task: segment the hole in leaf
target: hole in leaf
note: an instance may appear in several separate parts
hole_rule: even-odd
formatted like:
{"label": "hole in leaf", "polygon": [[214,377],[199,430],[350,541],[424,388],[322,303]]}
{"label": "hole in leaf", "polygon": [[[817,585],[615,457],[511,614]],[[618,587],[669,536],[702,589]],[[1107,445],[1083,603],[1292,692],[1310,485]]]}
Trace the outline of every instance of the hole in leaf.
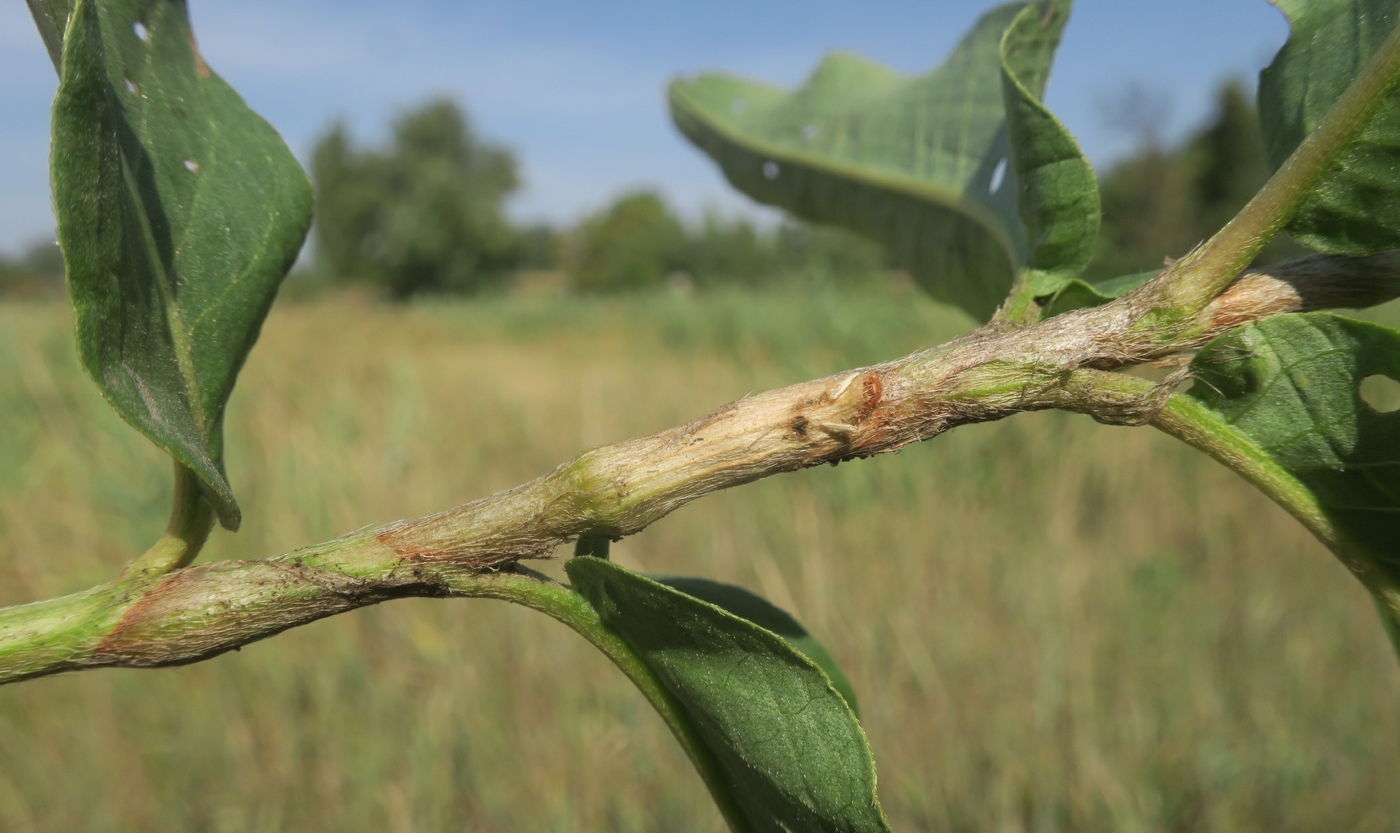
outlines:
{"label": "hole in leaf", "polygon": [[778,176],[780,171],[777,163],[773,161],[766,161],[762,167],[762,172],[764,177],[769,180],[775,180]]}
{"label": "hole in leaf", "polygon": [[736,98],[731,101],[730,109],[733,114],[742,114],[746,109],[746,101],[741,98]]}
{"label": "hole in leaf", "polygon": [[1004,181],[1008,163],[1008,158],[1001,158],[995,166],[992,172],[989,183],[989,194],[996,194],[1002,185]]}
{"label": "hole in leaf", "polygon": [[133,30],[139,39],[146,43],[150,43],[150,33],[147,27],[140,21],[136,21],[133,25]]}
{"label": "hole in leaf", "polygon": [[1379,413],[1391,413],[1400,410],[1400,382],[1383,375],[1371,375],[1362,379],[1359,385],[1359,391],[1362,401],[1373,410]]}
{"label": "hole in leaf", "polygon": [[818,134],[818,129],[816,125],[810,123],[805,125],[802,132],[804,137],[809,140],[814,139]]}
{"label": "hole in leaf", "polygon": [[199,167],[195,161],[190,159],[184,159],[183,165],[187,171],[194,173],[198,173]]}
{"label": "hole in leaf", "polygon": [[134,94],[137,92],[137,88],[134,82],[128,77],[124,77],[124,80],[126,88],[129,92]]}

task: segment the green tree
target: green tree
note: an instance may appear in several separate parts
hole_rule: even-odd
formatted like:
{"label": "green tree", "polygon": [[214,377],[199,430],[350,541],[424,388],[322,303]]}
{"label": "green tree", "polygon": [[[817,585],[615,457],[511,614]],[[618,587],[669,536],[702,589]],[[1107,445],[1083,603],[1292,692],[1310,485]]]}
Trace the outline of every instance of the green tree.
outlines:
{"label": "green tree", "polygon": [[344,124],[335,124],[317,144],[312,163],[318,209],[315,231],[318,269],[332,280],[363,281],[379,287],[398,300],[422,292],[475,292],[496,285],[523,260],[524,243],[503,214],[503,202],[519,185],[516,160],[509,151],[476,136],[463,109],[449,100],[436,100],[403,115],[392,126],[392,139],[386,148],[359,150]]}
{"label": "green tree", "polygon": [[[1112,166],[1100,179],[1103,214],[1102,234],[1085,277],[1096,280],[1161,268],[1164,252],[1178,258],[1222,228],[1270,176],[1255,103],[1242,82],[1232,79],[1218,90],[1214,114],[1209,123],[1174,147],[1164,148],[1150,137],[1136,153]],[[1262,263],[1302,253],[1281,237],[1259,255]]]}
{"label": "green tree", "polygon": [[651,190],[626,193],[607,208],[586,219],[577,230],[574,245],[574,261],[571,271],[573,286],[584,291],[611,291],[644,289],[660,286],[671,272],[684,267],[687,240],[683,226],[661,197]]}

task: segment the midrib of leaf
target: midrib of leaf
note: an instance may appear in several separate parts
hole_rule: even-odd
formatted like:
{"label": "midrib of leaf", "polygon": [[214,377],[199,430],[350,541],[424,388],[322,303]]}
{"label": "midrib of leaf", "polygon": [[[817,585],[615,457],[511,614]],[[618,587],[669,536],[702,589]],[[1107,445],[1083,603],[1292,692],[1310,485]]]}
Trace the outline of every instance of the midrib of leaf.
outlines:
{"label": "midrib of leaf", "polygon": [[[199,389],[195,370],[193,366],[188,336],[183,325],[177,301],[173,296],[169,275],[157,247],[146,209],[128,162],[127,156],[124,152],[120,154],[124,182],[129,193],[133,195],[134,210],[141,232],[141,241],[146,253],[158,275],[158,279],[154,282],[161,297],[179,371],[184,380],[187,392],[185,397],[200,434],[208,439],[203,404],[196,394]],[[126,113],[118,102],[118,111]]]}
{"label": "midrib of leaf", "polygon": [[[996,238],[1008,255],[1008,259],[1014,263],[1016,258],[1016,248],[1002,227],[1003,220],[994,216],[977,201],[951,189],[896,174],[881,174],[840,159],[820,156],[778,146],[767,140],[746,136],[734,129],[707,116],[704,110],[687,104],[686,114],[741,149],[756,152],[777,162],[797,163],[819,172],[834,173],[859,182],[923,199],[970,217]],[[960,168],[965,154],[943,154],[957,157],[952,164]]]}

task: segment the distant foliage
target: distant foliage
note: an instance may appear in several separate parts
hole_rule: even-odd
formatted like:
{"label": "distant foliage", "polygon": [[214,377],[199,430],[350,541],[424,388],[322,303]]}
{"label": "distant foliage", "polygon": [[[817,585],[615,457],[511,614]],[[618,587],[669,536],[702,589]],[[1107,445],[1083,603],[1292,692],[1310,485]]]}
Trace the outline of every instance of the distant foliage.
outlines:
{"label": "distant foliage", "polygon": [[525,258],[527,241],[505,220],[502,201],[519,186],[516,160],[509,151],[476,136],[463,109],[452,101],[438,99],[403,115],[392,126],[392,138],[385,148],[357,149],[345,125],[337,124],[317,143],[311,167],[317,190],[316,253],[318,270],[333,280],[361,281],[378,287],[397,300],[425,292],[476,292],[500,284]]}
{"label": "distant foliage", "polygon": [[[1253,98],[1238,80],[1221,86],[1212,120],[1175,147],[1163,147],[1151,138],[1137,152],[1107,170],[1100,179],[1103,224],[1095,255],[1085,274],[1095,281],[1160,268],[1164,251],[1179,257],[1220,229],[1258,190],[1271,174]],[[1269,261],[1300,254],[1302,250],[1279,237],[1262,253],[1260,260]]]}
{"label": "distant foliage", "polygon": [[0,296],[28,297],[53,296],[63,292],[64,269],[61,251],[50,239],[31,245],[20,258],[11,259],[0,257]]}
{"label": "distant foliage", "polygon": [[651,289],[667,285],[705,290],[726,287],[762,288],[783,285],[851,286],[882,279],[889,267],[882,248],[859,235],[839,229],[787,222],[774,229],[763,229],[747,219],[707,212],[698,224],[685,225],[659,195],[649,190],[624,194],[609,207],[584,220],[572,234],[565,258],[573,287],[584,292],[612,292]]}
{"label": "distant foliage", "polygon": [[647,191],[625,194],[611,206],[585,220],[577,232],[576,261],[572,273],[575,288],[587,291],[609,290],[620,291],[651,288],[661,285],[669,274],[682,268],[685,260],[686,238],[684,227],[658,194]]}

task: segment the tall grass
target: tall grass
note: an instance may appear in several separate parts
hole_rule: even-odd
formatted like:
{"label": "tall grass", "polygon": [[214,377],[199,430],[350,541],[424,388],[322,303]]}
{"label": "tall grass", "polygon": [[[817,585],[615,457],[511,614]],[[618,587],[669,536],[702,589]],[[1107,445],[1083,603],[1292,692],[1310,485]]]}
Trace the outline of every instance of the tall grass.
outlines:
{"label": "tall grass", "polygon": [[[705,499],[614,547],[616,561],[649,571],[698,574],[746,585],[796,613],[835,653],[857,688],[879,767],[881,796],[897,831],[1378,831],[1400,828],[1400,674],[1362,589],[1299,526],[1231,474],[1149,429],[1106,428],[1075,416],[1036,414],[963,430],[891,456],[780,477]],[[171,670],[86,672],[0,688],[0,831],[720,831],[720,820],[674,742],[619,673],[563,627],[531,612],[488,601],[399,601],[314,624],[200,665]],[[955,336],[968,322],[916,297],[773,296],[609,301],[505,300],[393,309],[332,302],[278,308],[244,373],[228,419],[230,474],[244,505],[245,531],[215,535],[204,558],[263,557],[367,525],[440,509],[532,478],[585,447],[671,426],[744,394],[900,354]],[[53,305],[0,306],[0,604],[69,592],[106,579],[162,530],[168,497],[168,462],[111,414],[74,362],[68,313]]]}

